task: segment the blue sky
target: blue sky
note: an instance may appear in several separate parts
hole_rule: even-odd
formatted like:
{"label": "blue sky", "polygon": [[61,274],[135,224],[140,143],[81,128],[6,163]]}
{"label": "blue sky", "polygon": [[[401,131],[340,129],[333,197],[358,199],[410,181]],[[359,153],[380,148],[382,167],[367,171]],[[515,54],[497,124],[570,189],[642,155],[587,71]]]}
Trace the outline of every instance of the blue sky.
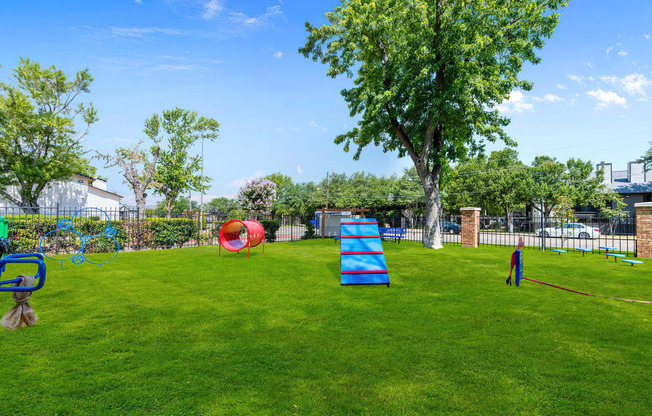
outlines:
{"label": "blue sky", "polygon": [[[5,82],[21,56],[71,72],[88,67],[95,78],[89,99],[98,109],[100,121],[92,127],[85,146],[108,153],[116,146],[125,146],[141,137],[145,118],[173,106],[195,110],[221,123],[220,140],[205,145],[205,173],[214,179],[206,200],[218,195],[234,195],[245,179],[280,171],[298,182],[317,181],[329,171],[350,173],[363,170],[379,175],[399,174],[410,162],[368,146],[358,162],[332,142],[334,137],[354,125],[339,91],[350,85],[350,80],[327,78],[325,67],[301,56],[297,51],[305,39],[304,22],[324,23],[324,13],[339,4],[339,0],[135,0],[73,1],[0,1],[0,79]],[[572,156],[595,162],[612,161],[615,169],[626,169],[626,163],[644,154],[652,135],[652,2],[648,0],[624,0],[615,5],[605,0],[572,0],[563,12],[556,32],[540,54],[542,63],[525,69],[522,77],[535,83],[532,92],[514,91],[510,101],[502,104],[502,111],[513,119],[507,131],[518,142],[521,158],[528,164],[537,154],[548,154],[564,160]],[[109,177],[109,188],[125,196],[124,203],[133,204],[133,197],[116,169],[99,169],[100,174]]]}

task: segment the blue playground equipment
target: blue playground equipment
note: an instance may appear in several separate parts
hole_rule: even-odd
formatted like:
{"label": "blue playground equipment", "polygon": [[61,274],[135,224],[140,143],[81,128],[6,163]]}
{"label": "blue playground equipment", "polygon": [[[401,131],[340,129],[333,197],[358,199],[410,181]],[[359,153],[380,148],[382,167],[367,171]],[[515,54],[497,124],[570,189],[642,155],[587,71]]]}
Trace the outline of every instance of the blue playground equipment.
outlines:
{"label": "blue playground equipment", "polygon": [[[520,286],[521,279],[562,290],[590,297],[594,297],[604,299],[637,303],[648,304],[652,304],[652,301],[639,300],[602,296],[579,291],[537,280],[523,276],[523,252],[521,249],[523,246],[523,241],[521,237],[517,249],[512,255],[511,262],[512,269],[506,283],[511,285],[512,270],[516,268],[515,281],[515,285]],[[617,262],[617,257],[623,257],[625,255],[609,253],[608,256],[614,256]],[[644,262],[633,260],[632,261],[622,260],[625,262],[635,264],[642,263]],[[609,249],[613,249],[611,246]]]}
{"label": "blue playground equipment", "polygon": [[[46,268],[43,256],[39,253],[19,254],[15,254],[7,255],[10,248],[10,241],[8,238],[8,222],[6,218],[0,216],[0,277],[5,271],[7,264],[36,264],[38,267],[38,272],[34,277],[39,280],[37,286],[21,287],[17,286],[23,281],[20,277],[9,280],[0,281],[0,292],[32,292],[41,289],[45,283]],[[7,287],[4,285],[15,285]]]}
{"label": "blue playground equipment", "polygon": [[[106,212],[98,208],[84,208],[75,212],[71,220],[62,220],[58,221],[56,229],[45,234],[39,242],[39,249],[43,256],[51,260],[60,262],[62,269],[64,261],[71,260],[74,265],[82,264],[85,261],[89,263],[101,266],[114,260],[119,253],[120,249],[119,244],[115,238],[117,231],[115,228],[110,227],[111,222],[110,218]],[[80,249],[65,258],[54,258],[47,255],[43,249],[43,242],[56,238],[65,233],[72,234],[72,239],[78,239],[81,243]],[[74,228],[75,219],[83,212],[89,212],[93,210],[97,211],[105,217],[107,222],[106,227],[99,234],[91,235],[84,235]],[[85,255],[85,250],[88,244],[101,239],[108,240],[111,246],[113,242],[116,248],[115,255],[108,260],[103,262],[95,262],[88,260]]]}
{"label": "blue playground equipment", "polygon": [[36,264],[38,267],[38,272],[34,277],[39,280],[36,286],[23,287],[15,286],[3,287],[3,285],[9,285],[19,283],[23,280],[21,277],[9,280],[0,281],[0,292],[32,292],[40,289],[45,285],[46,267],[43,256],[39,253],[29,253],[25,254],[14,254],[6,256],[0,260],[0,277],[5,271],[6,264]]}
{"label": "blue playground equipment", "polygon": [[38,253],[15,254],[4,255],[9,252],[10,246],[8,236],[7,220],[0,216],[0,278],[5,271],[8,264],[16,264],[20,265],[31,264],[37,265],[37,272],[34,276],[24,275],[20,275],[14,279],[4,280],[0,280],[0,292],[13,292],[13,297],[16,304],[9,312],[2,317],[0,321],[2,326],[11,330],[15,330],[25,326],[32,326],[39,320],[28,301],[32,293],[42,288],[45,284],[46,272],[46,267],[43,256]]}
{"label": "blue playground equipment", "polygon": [[378,222],[374,219],[341,219],[340,227],[341,233],[341,285],[377,285],[382,284],[390,286],[390,282],[386,262],[378,228]]}

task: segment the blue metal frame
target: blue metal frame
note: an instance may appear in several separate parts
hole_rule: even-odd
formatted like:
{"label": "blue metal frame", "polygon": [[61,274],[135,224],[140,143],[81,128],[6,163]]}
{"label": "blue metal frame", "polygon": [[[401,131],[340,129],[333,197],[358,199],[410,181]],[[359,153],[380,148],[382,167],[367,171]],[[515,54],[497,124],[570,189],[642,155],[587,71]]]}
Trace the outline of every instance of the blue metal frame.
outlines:
{"label": "blue metal frame", "polygon": [[[120,248],[119,244],[115,238],[106,234],[102,235],[99,235],[93,236],[88,239],[83,243],[81,251],[84,260],[89,263],[91,264],[100,265],[106,264],[114,260],[117,256],[119,254]],[[117,250],[114,256],[109,260],[105,262],[99,263],[93,262],[89,260],[85,256],[84,249],[87,243],[91,241],[96,238],[100,238],[101,237],[108,238],[114,241],[116,245],[117,249]],[[73,262],[74,264],[74,260],[73,258]]]}
{"label": "blue metal frame", "polygon": [[[42,255],[51,260],[60,262],[62,267],[64,261],[71,260],[73,264],[77,265],[86,262],[100,266],[108,263],[114,260],[120,252],[120,245],[114,237],[117,233],[116,229],[111,227],[111,220],[107,213],[101,209],[93,207],[87,208],[83,208],[75,212],[70,220],[60,220],[57,224],[58,228],[45,234],[39,242],[39,249]],[[78,236],[81,242],[81,249],[68,257],[61,259],[49,257],[43,252],[42,243],[47,236],[51,233],[65,231],[74,233]],[[79,213],[87,210],[93,210],[102,212],[106,217],[107,224],[104,230],[99,234],[89,236],[83,235],[74,228],[74,220]],[[87,243],[94,239],[101,237],[111,238],[115,242],[117,249],[116,254],[108,261],[100,263],[90,261],[85,256],[84,249]]]}
{"label": "blue metal frame", "polygon": [[520,282],[523,276],[523,256],[524,252],[520,250],[516,250],[515,253],[515,284],[516,286],[520,286]]}
{"label": "blue metal frame", "polygon": [[0,292],[32,292],[40,289],[45,285],[46,267],[43,255],[39,253],[29,253],[25,254],[13,254],[0,259],[0,275],[4,272],[7,264],[38,264],[38,271],[34,277],[38,279],[38,283],[36,286],[26,287],[2,287],[2,285],[18,283],[23,279],[17,278],[0,282]]}

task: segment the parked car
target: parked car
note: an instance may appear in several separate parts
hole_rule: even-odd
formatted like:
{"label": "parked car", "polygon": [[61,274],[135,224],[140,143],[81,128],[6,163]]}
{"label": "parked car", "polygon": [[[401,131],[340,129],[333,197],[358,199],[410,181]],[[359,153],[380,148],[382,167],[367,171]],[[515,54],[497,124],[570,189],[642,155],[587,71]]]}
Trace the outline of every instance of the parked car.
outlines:
{"label": "parked car", "polygon": [[461,233],[461,225],[451,222],[446,221],[441,223],[441,230],[442,232],[446,232],[452,234],[457,234]]}
{"label": "parked car", "polygon": [[599,228],[577,223],[572,223],[561,226],[543,228],[543,232],[541,228],[536,230],[535,235],[540,236],[542,232],[545,237],[557,237],[576,238],[585,239],[596,238],[600,236]]}

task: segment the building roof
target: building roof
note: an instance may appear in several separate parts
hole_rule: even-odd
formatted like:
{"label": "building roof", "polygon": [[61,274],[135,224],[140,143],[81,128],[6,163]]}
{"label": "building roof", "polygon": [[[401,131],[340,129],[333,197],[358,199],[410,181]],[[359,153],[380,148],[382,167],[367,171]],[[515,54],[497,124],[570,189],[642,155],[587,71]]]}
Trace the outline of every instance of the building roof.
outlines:
{"label": "building roof", "polygon": [[77,176],[88,179],[91,181],[92,181],[96,178],[94,178],[90,176],[79,173],[74,173],[75,176]]}
{"label": "building roof", "polygon": [[619,182],[615,182],[607,185],[607,187],[615,191],[620,194],[629,194],[648,193],[652,193],[652,182],[640,183]]}
{"label": "building roof", "polygon": [[111,195],[116,196],[120,198],[122,198],[124,197],[116,193],[99,188],[93,186],[89,184],[89,188],[92,189]]}

